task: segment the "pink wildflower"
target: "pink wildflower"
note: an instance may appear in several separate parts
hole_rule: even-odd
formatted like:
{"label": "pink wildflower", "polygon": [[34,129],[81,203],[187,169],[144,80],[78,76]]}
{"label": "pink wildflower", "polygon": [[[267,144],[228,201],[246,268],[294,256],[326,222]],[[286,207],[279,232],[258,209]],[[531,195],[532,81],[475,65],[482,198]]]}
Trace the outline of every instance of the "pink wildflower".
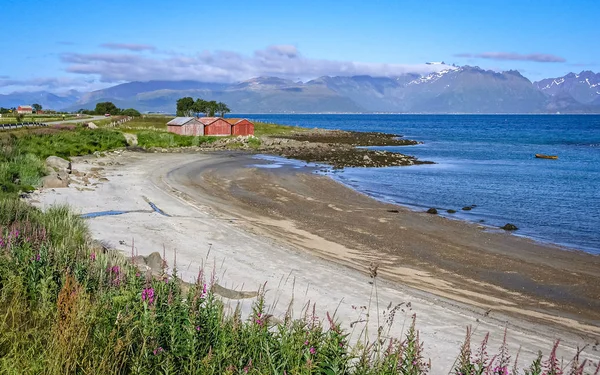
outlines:
{"label": "pink wildflower", "polygon": [[92,252],[90,255],[90,259],[91,261],[95,261],[96,260],[96,256],[95,252]]}
{"label": "pink wildflower", "polygon": [[153,353],[155,356],[160,354],[165,351],[164,350],[162,347],[157,347],[159,348],[154,349]]}
{"label": "pink wildflower", "polygon": [[309,354],[314,354],[316,353],[316,349],[314,347],[310,347],[309,351],[311,353]]}
{"label": "pink wildflower", "polygon": [[305,346],[308,346],[309,345],[309,341],[307,339],[304,343]]}
{"label": "pink wildflower", "polygon": [[153,303],[154,299],[154,289],[152,288],[144,288],[142,292],[142,301],[147,301],[147,302],[149,305]]}

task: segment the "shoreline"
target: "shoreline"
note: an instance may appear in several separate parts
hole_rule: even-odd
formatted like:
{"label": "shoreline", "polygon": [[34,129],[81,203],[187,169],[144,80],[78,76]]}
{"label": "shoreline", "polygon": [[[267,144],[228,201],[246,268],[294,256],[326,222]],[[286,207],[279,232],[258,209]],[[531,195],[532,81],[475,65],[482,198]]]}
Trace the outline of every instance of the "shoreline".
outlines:
{"label": "shoreline", "polygon": [[[356,311],[351,307],[365,304],[372,286],[366,273],[370,261],[381,261],[379,285],[383,306],[392,301],[412,302],[412,308],[405,315],[417,313],[417,326],[425,342],[426,356],[432,358],[436,370],[446,372],[456,356],[467,325],[480,327],[475,340],[491,331],[491,346],[499,346],[505,326],[509,327],[509,340],[512,353],[523,344],[522,358],[534,358],[538,350],[548,353],[555,338],[563,338],[565,357],[587,342],[592,346],[600,335],[598,324],[585,324],[577,314],[552,314],[552,309],[560,307],[546,303],[533,307],[518,302],[528,299],[515,292],[506,293],[490,283],[480,282],[473,285],[455,274],[429,269],[418,253],[402,255],[399,265],[385,249],[350,246],[331,233],[315,231],[282,212],[274,212],[274,216],[264,215],[281,204],[291,206],[300,201],[307,211],[318,203],[330,214],[345,213],[344,201],[349,202],[365,221],[376,211],[376,218],[385,218],[387,222],[373,223],[375,227],[386,227],[392,220],[401,218],[431,221],[431,215],[414,213],[399,206],[399,213],[380,213],[382,208],[391,206],[366,197],[326,177],[309,175],[295,171],[259,170],[245,166],[258,160],[230,152],[206,154],[141,154],[124,151],[106,158],[75,158],[74,169],[83,170],[103,164],[104,171],[87,188],[76,183],[67,189],[45,190],[34,194],[31,202],[42,208],[54,203],[68,202],[77,211],[83,213],[113,209],[133,210],[148,209],[144,195],[172,217],[163,217],[156,213],[138,213],[90,219],[89,226],[95,238],[127,254],[131,252],[132,240],[142,256],[166,247],[167,253],[177,251],[178,268],[183,277],[194,278],[200,265],[213,267],[222,286],[251,291],[268,281],[268,296],[275,314],[282,314],[291,300],[297,308],[315,302],[322,318],[324,311],[338,311],[338,317],[345,326],[356,319]],[[255,179],[261,182],[255,187],[266,189],[262,197],[241,188]],[[327,196],[332,190],[341,195],[337,201],[321,202],[322,194]],[[401,230],[426,242],[428,237],[411,228]],[[430,228],[466,227],[464,223],[444,225],[429,223]],[[319,217],[314,223],[325,227],[329,220]],[[590,349],[584,354],[596,360],[597,354]],[[541,259],[542,263],[557,263],[556,259]],[[230,198],[225,191],[233,191],[236,198]],[[273,180],[271,174],[281,175],[279,180]],[[371,234],[376,245],[378,233]],[[391,333],[400,337],[402,330]]]}
{"label": "shoreline", "polygon": [[[299,228],[303,235],[315,234],[334,243],[363,250],[367,249],[397,260],[399,252],[417,259],[402,258],[402,263],[427,272],[431,278],[437,273],[464,287],[470,282],[481,283],[480,287],[470,288],[482,294],[477,295],[467,292],[462,296],[449,293],[441,288],[424,288],[420,284],[423,280],[418,277],[408,283],[428,291],[468,303],[477,297],[481,306],[488,307],[484,290],[490,286],[498,290],[500,299],[490,298],[497,302],[503,298],[519,295],[537,299],[533,304],[524,297],[522,303],[530,305],[531,310],[562,309],[564,315],[587,321],[594,326],[600,326],[600,287],[593,291],[587,287],[579,290],[588,294],[587,301],[582,300],[580,295],[565,292],[562,285],[576,284],[570,278],[580,276],[572,272],[580,266],[587,286],[592,287],[591,278],[600,279],[600,257],[580,251],[567,252],[564,248],[539,243],[531,239],[514,236],[510,233],[483,232],[476,224],[459,220],[451,220],[422,212],[414,212],[399,205],[381,202],[325,176],[315,176],[296,170],[246,168],[252,162],[235,160],[224,162],[211,168],[182,171],[180,175],[187,173],[185,183],[198,188],[200,179],[212,188],[203,190],[204,194],[225,202],[221,208],[229,211],[242,210],[242,215],[259,214],[274,219],[282,219],[293,222],[286,225],[298,228],[301,221],[306,220]],[[322,229],[323,224],[311,221],[318,209],[305,213],[302,218],[295,214],[296,208],[284,209],[268,202],[270,195],[279,205],[306,204],[320,199],[309,195],[314,185],[322,185],[322,189],[328,189],[323,209],[328,209],[340,215],[327,217],[328,220],[340,220],[351,211],[340,208],[340,198],[335,203],[334,196],[341,195],[343,199],[356,200],[369,207],[361,211],[376,210],[383,212],[370,217],[369,228],[385,223],[386,228],[373,236],[378,237],[386,236],[395,215],[405,215],[402,230],[412,229],[418,232],[422,224],[428,230],[411,241],[411,246],[422,247],[424,242],[429,243],[429,251],[409,249],[400,252],[389,241],[378,241],[359,228],[342,228],[353,224],[349,220],[331,230]],[[500,262],[509,262],[511,267],[504,266],[503,272],[481,260],[480,252],[490,244],[497,249],[487,255]],[[440,262],[440,250],[444,247],[471,264],[465,266],[446,256]],[[400,267],[399,272],[381,270],[393,280],[407,282],[401,278],[413,273]],[[341,258],[334,252],[321,249],[320,255],[342,261],[356,268],[357,262]],[[265,227],[275,227],[275,238],[288,232],[290,228],[277,228],[278,224],[267,221]],[[302,184],[303,192],[309,198],[294,199],[298,194],[298,184]],[[461,237],[461,233],[468,233],[459,243],[452,243],[453,237]],[[274,185],[274,189],[259,194],[266,184]],[[444,246],[428,239],[432,234],[438,242],[451,242]],[[513,308],[499,308],[508,312],[518,313]],[[383,244],[375,250],[369,242]],[[402,241],[402,236],[395,235],[393,241]],[[398,209],[399,213],[389,213],[388,209]],[[557,283],[561,270],[563,274],[561,283]],[[288,193],[285,197],[279,196],[280,192]],[[219,190],[219,186],[226,186],[230,188]],[[459,247],[470,248],[467,253]],[[544,314],[530,314],[539,318]],[[417,218],[417,225],[410,225]],[[362,220],[362,215],[353,219]],[[232,187],[236,179],[240,182]],[[582,315],[582,308],[588,311]],[[324,177],[328,181],[318,181]],[[536,274],[529,277],[528,272]]]}
{"label": "shoreline", "polygon": [[[557,242],[550,239],[535,236],[535,234],[522,234],[522,230],[520,227],[519,230],[510,232],[511,235],[535,242],[540,245],[551,247],[564,251],[575,252],[580,252],[591,255],[600,256],[600,250],[596,248],[582,246],[574,244]],[[412,212],[419,213],[425,212],[432,205],[426,205],[413,203],[401,202],[372,195],[351,184],[347,183],[330,172],[320,174],[331,178],[344,186],[375,200],[383,203],[397,205],[408,209]],[[459,209],[455,214],[450,214],[445,212],[445,208],[435,207],[439,210],[438,216],[450,220],[454,220],[464,222],[483,227],[488,230],[498,233],[507,233],[501,227],[492,225],[488,223],[470,219],[465,217],[461,217]],[[418,164],[410,168],[419,167]],[[510,218],[504,221],[509,222]]]}
{"label": "shoreline", "polygon": [[[382,196],[373,195],[345,181],[338,176],[336,171],[329,165],[320,163],[308,163],[304,165],[300,165],[300,163],[307,163],[299,159],[287,158],[278,155],[264,154],[255,154],[254,156],[258,160],[269,162],[275,165],[280,164],[286,164],[293,165],[297,164],[295,168],[312,168],[312,173],[318,176],[325,176],[342,185],[347,188],[384,204],[396,205],[407,209],[415,213],[422,213],[432,206],[420,204],[394,201],[393,199]],[[445,212],[445,208],[435,207],[440,211],[436,215],[445,219],[468,223],[488,230],[492,233],[506,233],[527,240],[532,241],[541,246],[546,246],[563,251],[579,253],[580,252],[588,255],[599,256],[597,248],[591,248],[579,247],[575,244],[561,243],[528,234],[522,234],[518,231],[505,231],[501,227],[492,225],[486,222],[472,220],[465,217],[461,217],[461,213],[458,209],[455,214],[450,214]],[[419,167],[419,164],[411,166],[411,168]],[[343,169],[338,170],[343,173]],[[507,222],[511,219],[506,219]]]}

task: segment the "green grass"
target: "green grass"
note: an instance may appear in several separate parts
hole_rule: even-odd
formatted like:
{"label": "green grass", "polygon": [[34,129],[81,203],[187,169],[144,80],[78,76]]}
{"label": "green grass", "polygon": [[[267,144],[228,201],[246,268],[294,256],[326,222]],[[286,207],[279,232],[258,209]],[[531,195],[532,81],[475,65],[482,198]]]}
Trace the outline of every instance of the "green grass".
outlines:
{"label": "green grass", "polygon": [[0,132],[0,196],[13,196],[22,191],[29,191],[38,186],[45,173],[44,159],[53,155],[65,158],[73,156],[89,154],[98,151],[105,151],[126,146],[125,138],[122,133],[116,131],[100,129],[92,130],[77,127],[71,125],[67,127],[58,127],[31,129],[21,129],[14,131]]}
{"label": "green grass", "polygon": [[91,130],[89,129],[79,128],[74,130],[39,129],[27,133],[19,137],[16,141],[16,146],[22,153],[33,154],[43,159],[53,155],[65,158],[73,156],[89,154],[99,151],[105,151],[126,146],[126,142],[124,137],[121,133],[114,131],[102,129]]}
{"label": "green grass", "polygon": [[163,131],[147,130],[141,130],[132,132],[137,135],[138,140],[138,144],[140,147],[149,148],[155,147],[160,148],[186,147],[194,146],[198,146],[216,141],[219,137],[209,136],[185,136]]}
{"label": "green grass", "polygon": [[137,117],[121,126],[123,128],[139,128],[161,130],[167,130],[167,123],[174,118],[169,116],[155,115],[145,115],[140,117]]}
{"label": "green grass", "polygon": [[262,136],[283,135],[293,133],[295,132],[308,130],[308,129],[295,126],[291,126],[274,124],[268,123],[258,122],[254,122],[255,128],[255,136],[259,137]]}

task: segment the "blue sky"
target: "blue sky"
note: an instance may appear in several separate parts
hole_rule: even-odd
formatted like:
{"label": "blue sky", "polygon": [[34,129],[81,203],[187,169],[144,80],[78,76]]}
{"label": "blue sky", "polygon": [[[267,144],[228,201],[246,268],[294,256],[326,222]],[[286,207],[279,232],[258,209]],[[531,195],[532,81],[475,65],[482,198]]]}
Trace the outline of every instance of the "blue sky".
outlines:
{"label": "blue sky", "polygon": [[61,91],[68,89],[90,90],[132,80],[183,79],[226,82],[243,80],[260,75],[271,75],[304,80],[323,75],[367,74],[385,76],[408,72],[425,73],[438,68],[424,65],[427,61],[474,65],[493,70],[516,69],[533,81],[583,70],[600,71],[600,1],[536,1],[411,1],[393,0],[297,1],[203,1],[163,1],[0,0],[0,37],[11,56],[0,60],[0,93],[23,90]]}

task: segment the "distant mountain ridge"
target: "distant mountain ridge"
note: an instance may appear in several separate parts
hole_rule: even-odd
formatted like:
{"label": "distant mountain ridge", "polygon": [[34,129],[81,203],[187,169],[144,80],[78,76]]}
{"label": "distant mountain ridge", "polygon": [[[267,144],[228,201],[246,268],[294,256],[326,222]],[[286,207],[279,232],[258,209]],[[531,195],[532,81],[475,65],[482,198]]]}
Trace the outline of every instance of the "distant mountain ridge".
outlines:
{"label": "distant mountain ridge", "polygon": [[232,84],[192,81],[155,81],[126,83],[87,93],[74,92],[60,96],[45,92],[0,95],[0,106],[13,106],[38,102],[47,108],[64,109],[73,111],[93,108],[97,102],[111,101],[121,108],[134,108],[143,111],[174,113],[176,100],[184,96],[201,97],[207,100],[215,100],[227,103],[234,113],[352,113],[363,112],[428,113],[600,113],[600,75],[586,70],[578,74],[570,73],[562,77],[544,79],[533,83],[517,71],[497,72],[469,66],[458,67],[447,66],[444,70],[426,75],[409,74],[393,77],[351,76],[324,76],[303,83],[276,77],[258,77]]}

